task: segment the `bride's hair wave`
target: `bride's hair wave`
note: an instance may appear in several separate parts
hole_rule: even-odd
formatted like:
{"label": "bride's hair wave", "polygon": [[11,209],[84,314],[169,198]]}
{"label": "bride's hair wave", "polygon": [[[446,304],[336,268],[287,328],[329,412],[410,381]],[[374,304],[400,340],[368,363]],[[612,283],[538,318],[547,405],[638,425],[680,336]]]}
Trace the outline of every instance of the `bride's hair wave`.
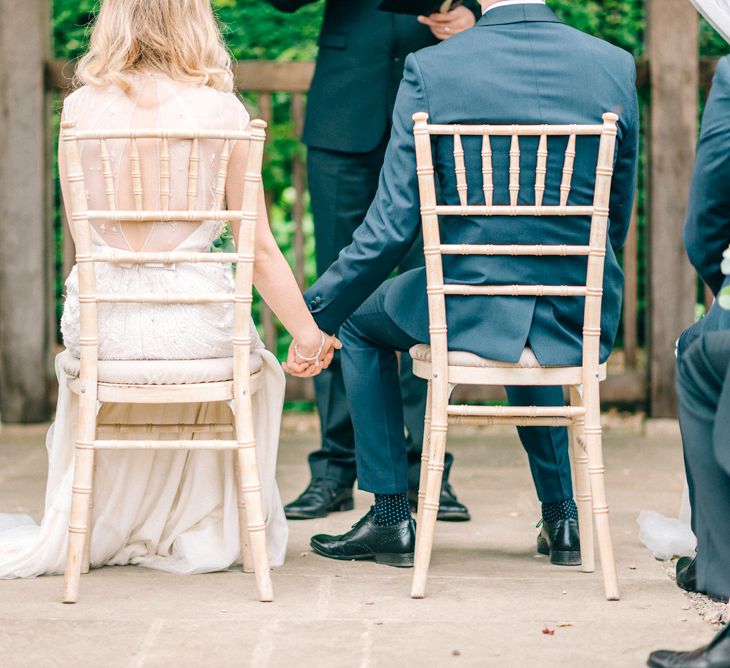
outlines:
{"label": "bride's hair wave", "polygon": [[89,50],[80,60],[76,69],[76,84],[100,87],[116,84],[126,91],[131,87],[130,76],[141,69],[151,68],[160,71],[176,81],[209,86],[228,93],[234,89],[230,55],[224,43],[210,0],[103,0],[91,33]]}

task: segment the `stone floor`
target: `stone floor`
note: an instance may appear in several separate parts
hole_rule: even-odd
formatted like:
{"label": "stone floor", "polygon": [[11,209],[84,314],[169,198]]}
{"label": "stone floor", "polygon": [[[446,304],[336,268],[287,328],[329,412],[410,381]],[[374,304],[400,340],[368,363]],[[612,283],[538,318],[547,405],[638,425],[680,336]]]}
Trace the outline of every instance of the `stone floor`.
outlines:
{"label": "stone floor", "polygon": [[[256,603],[253,578],[237,571],[180,577],[134,567],[97,569],[82,579],[81,601],[73,607],[60,604],[61,577],[0,582],[0,666],[5,668],[68,667],[309,667],[519,667],[536,665],[585,668],[642,666],[652,648],[691,648],[707,642],[714,632],[638,541],[636,517],[641,508],[676,513],[682,487],[680,447],[676,427],[641,432],[634,427],[609,429],[605,441],[612,523],[623,599],[619,602],[605,602],[599,573],[585,574],[576,569],[554,567],[533,551],[538,509],[524,455],[511,432],[454,432],[449,444],[457,459],[452,479],[459,496],[472,509],[473,521],[466,524],[439,524],[426,599],[415,602],[408,597],[411,572],[365,563],[327,561],[309,552],[308,537],[315,532],[347,529],[369,505],[368,495],[358,495],[355,511],[317,521],[292,523],[288,562],[274,573],[275,604]],[[4,427],[0,437],[0,510],[22,510],[38,516],[43,500],[45,458],[42,427]],[[279,480],[285,501],[291,499],[306,483],[305,457],[317,439],[310,420],[291,420],[280,448]]]}

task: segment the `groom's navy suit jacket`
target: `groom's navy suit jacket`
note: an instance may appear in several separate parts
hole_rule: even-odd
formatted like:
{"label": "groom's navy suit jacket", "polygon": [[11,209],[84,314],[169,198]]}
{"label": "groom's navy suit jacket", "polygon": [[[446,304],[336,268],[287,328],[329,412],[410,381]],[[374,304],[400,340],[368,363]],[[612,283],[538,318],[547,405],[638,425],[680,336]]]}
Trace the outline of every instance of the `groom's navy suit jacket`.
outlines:
{"label": "groom's navy suit jacket", "polygon": [[[433,123],[561,123],[597,124],[607,110],[619,114],[615,171],[611,193],[602,318],[601,359],[607,359],[619,322],[623,276],[615,255],[625,239],[630,219],[636,174],[638,119],[634,60],[627,52],[564,25],[546,5],[526,4],[504,6],[487,12],[473,28],[438,45],[408,55],[394,110],[393,127],[376,195],[364,221],[335,262],[304,295],[320,328],[333,333],[389,275],[411,246],[420,229],[420,220],[412,114],[424,110]],[[540,362],[549,365],[581,363],[583,299],[516,297],[451,297],[446,300],[450,347],[505,361],[517,361],[528,340]],[[474,217],[442,220],[443,242],[587,244],[589,227],[588,218]],[[585,258],[450,257],[444,259],[446,281],[476,284],[548,283],[553,284],[581,284],[585,279]],[[399,327],[418,340],[428,341],[428,319],[424,269],[414,269],[395,278],[384,307]],[[579,138],[570,204],[591,204],[598,139]],[[458,203],[451,138],[445,137],[435,141],[434,160],[443,203]],[[494,154],[494,203],[509,203],[509,139],[496,137],[492,143]],[[559,188],[566,140],[557,137],[549,142],[547,187],[543,204],[559,204]],[[464,138],[470,203],[482,204],[480,137]],[[522,139],[520,204],[533,204],[537,139]]]}
{"label": "groom's navy suit jacket", "polygon": [[[723,252],[730,244],[730,57],[724,57],[719,61],[703,116],[684,229],[684,240],[689,259],[704,281],[716,296],[722,287],[730,285],[730,276],[724,276],[721,271]],[[680,353],[699,335],[718,330],[730,329],[730,312],[715,304],[707,317],[685,332],[680,341]]]}

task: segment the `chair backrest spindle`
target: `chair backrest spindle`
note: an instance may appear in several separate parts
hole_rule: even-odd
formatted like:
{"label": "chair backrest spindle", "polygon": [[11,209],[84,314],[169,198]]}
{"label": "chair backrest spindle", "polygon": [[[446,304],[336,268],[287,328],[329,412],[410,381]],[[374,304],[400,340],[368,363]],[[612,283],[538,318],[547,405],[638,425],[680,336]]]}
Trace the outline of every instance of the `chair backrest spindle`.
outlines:
{"label": "chair backrest spindle", "polygon": [[107,199],[107,204],[110,210],[116,210],[116,196],[111,161],[111,157],[107,142],[104,138],[99,140],[100,144],[100,154],[105,188],[105,192]]}
{"label": "chair backrest spindle", "polygon": [[230,143],[228,139],[225,138],[220,156],[215,189],[216,198],[215,203],[216,209],[222,209],[225,198],[225,187],[227,176],[228,166],[230,158]]}
{"label": "chair backrest spindle", "polygon": [[161,140],[160,151],[160,201],[161,209],[165,211],[169,210],[170,198],[170,162],[169,141],[167,137],[163,136]]}
{"label": "chair backrest spindle", "polygon": [[576,157],[576,135],[572,125],[565,154],[560,191],[560,207],[567,207],[569,196],[571,191],[575,157]]}
{"label": "chair backrest spindle", "polygon": [[130,138],[130,156],[133,196],[136,210],[142,210],[143,206],[143,193],[140,155],[136,137]]}
{"label": "chair backrest spindle", "polygon": [[512,127],[513,130],[509,155],[510,162],[509,165],[509,182],[510,206],[513,208],[517,207],[518,203],[520,188],[520,149],[519,136],[517,132],[517,125]]}
{"label": "chair backrest spindle", "polygon": [[461,206],[466,206],[468,202],[468,187],[466,177],[466,170],[464,156],[465,155],[458,126],[457,127],[453,139],[453,151],[457,192]]}
{"label": "chair backrest spindle", "polygon": [[547,147],[547,134],[541,133],[537,151],[536,179],[535,186],[535,205],[539,207],[542,205],[544,195],[547,169],[548,148]]}
{"label": "chair backrest spindle", "polygon": [[192,142],[189,160],[188,181],[188,210],[195,210],[197,203],[199,160],[199,139],[197,134],[192,138]]}
{"label": "chair backrest spindle", "polygon": [[493,195],[494,191],[492,153],[491,142],[489,132],[489,126],[484,126],[482,138],[482,148],[481,152],[482,162],[482,168],[483,188],[485,204],[488,208],[493,205]]}

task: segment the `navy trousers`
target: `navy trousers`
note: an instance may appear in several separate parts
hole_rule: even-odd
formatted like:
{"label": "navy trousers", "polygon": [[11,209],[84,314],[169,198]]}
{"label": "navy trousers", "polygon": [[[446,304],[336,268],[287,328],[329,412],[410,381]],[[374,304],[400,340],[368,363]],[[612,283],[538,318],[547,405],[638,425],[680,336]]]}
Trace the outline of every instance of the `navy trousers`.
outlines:
{"label": "navy trousers", "polygon": [[677,379],[680,423],[692,511],[692,527],[697,539],[697,578],[699,590],[726,598],[730,597],[730,524],[726,521],[730,510],[730,330],[712,330],[713,319],[709,319],[691,327],[681,340]]}
{"label": "navy trousers", "polygon": [[[422,341],[417,341],[398,327],[385,311],[384,304],[392,280],[384,283],[351,317],[339,331],[343,347],[341,354],[344,379],[355,435],[357,470],[359,488],[373,493],[390,494],[406,492],[408,482],[407,444],[404,435],[404,414],[396,351],[406,351]],[[529,427],[518,429],[520,438],[527,453],[533,478],[539,499],[545,503],[558,502],[573,497],[566,428]],[[509,402],[516,405],[564,405],[563,388],[507,387]]]}

